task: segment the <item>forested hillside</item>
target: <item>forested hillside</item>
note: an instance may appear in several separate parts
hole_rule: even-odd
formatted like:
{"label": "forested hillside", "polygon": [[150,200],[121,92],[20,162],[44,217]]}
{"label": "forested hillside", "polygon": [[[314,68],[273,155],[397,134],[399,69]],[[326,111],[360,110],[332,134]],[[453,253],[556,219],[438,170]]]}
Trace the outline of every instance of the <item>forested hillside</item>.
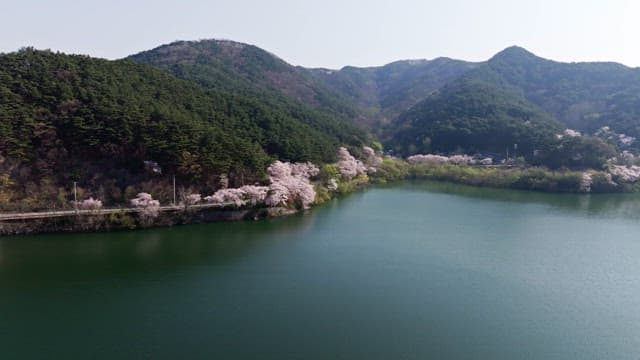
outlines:
{"label": "forested hillside", "polygon": [[378,67],[359,68],[347,66],[340,70],[310,69],[291,65],[271,53],[254,46],[226,40],[179,41],[115,61],[29,49],[0,56],[0,204],[17,204],[29,208],[68,203],[70,185],[76,180],[84,192],[98,196],[108,204],[122,202],[135,191],[154,186],[165,196],[173,175],[183,184],[210,190],[219,186],[220,175],[236,185],[263,180],[266,166],[275,159],[321,163],[333,161],[340,145],[355,149],[378,140],[397,155],[405,156],[418,153],[477,153],[501,156],[510,148],[530,162],[554,167],[601,168],[606,160],[622,150],[638,151],[640,134],[640,70],[613,63],[561,63],[537,57],[522,48],[512,47],[479,64],[445,58],[400,61]]}
{"label": "forested hillside", "polygon": [[179,41],[133,55],[126,59],[167,70],[179,78],[196,82],[206,89],[245,96],[270,105],[290,114],[324,126],[333,131],[340,129],[335,136],[348,137],[358,132],[353,126],[354,120],[362,115],[353,103],[345,100],[341,94],[332,91],[311,77],[305,69],[292,66],[276,56],[255,46],[226,40],[202,40],[200,41]]}
{"label": "forested hillside", "polygon": [[563,126],[553,118],[502,87],[468,79],[461,79],[447,86],[404,113],[388,130],[392,135],[389,143],[396,152],[402,154],[452,152],[472,154],[477,152],[503,154],[517,143],[521,154],[530,157],[534,150],[545,148],[555,138],[555,134],[562,132]]}
{"label": "forested hillside", "polygon": [[220,174],[227,174],[234,182],[245,182],[261,178],[268,164],[274,159],[321,162],[332,161],[340,145],[362,145],[364,134],[331,118],[328,122],[296,109],[282,109],[249,97],[206,90],[196,84],[178,79],[166,72],[128,61],[110,61],[27,49],[16,53],[0,55],[0,169],[3,175],[3,194],[16,198],[45,198],[55,202],[62,188],[68,189],[71,182],[76,181],[88,189],[107,188],[107,200],[122,201],[122,193],[129,185],[172,174],[193,184],[215,187]]}
{"label": "forested hillside", "polygon": [[540,58],[522,48],[512,47],[501,52],[488,61],[488,68],[475,70],[477,71],[490,69],[500,75],[502,79],[520,90],[527,100],[543,109],[554,116],[568,127],[588,133],[593,133],[603,126],[608,126],[617,132],[636,137],[640,137],[640,69],[627,67],[616,63],[562,63]]}
{"label": "forested hillside", "polygon": [[469,70],[475,68],[478,64],[445,58],[439,58],[432,60],[406,60],[394,62],[380,67],[359,68],[348,66],[338,71],[323,69],[309,69],[310,73],[329,88],[355,103],[364,114],[365,125],[375,128],[385,125],[394,120],[403,112],[424,99],[437,89],[456,79]]}

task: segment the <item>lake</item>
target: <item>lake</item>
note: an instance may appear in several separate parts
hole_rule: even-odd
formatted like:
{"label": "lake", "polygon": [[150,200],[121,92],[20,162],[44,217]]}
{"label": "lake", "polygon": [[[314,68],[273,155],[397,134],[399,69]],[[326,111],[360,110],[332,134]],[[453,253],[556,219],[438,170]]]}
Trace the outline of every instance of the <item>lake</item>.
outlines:
{"label": "lake", "polygon": [[128,232],[93,234],[64,234],[0,238],[0,348],[2,359],[160,359],[640,359],[640,197],[633,195],[565,195],[473,188],[447,184],[406,183],[394,186],[374,188],[329,203],[304,214],[266,221],[195,225]]}

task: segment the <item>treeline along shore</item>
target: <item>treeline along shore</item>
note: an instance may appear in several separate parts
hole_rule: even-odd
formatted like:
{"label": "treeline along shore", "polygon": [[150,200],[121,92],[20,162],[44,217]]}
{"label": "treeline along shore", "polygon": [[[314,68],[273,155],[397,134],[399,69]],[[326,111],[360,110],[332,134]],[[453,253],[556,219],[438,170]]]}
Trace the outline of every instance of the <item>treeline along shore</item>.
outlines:
{"label": "treeline along shore", "polygon": [[[222,221],[255,220],[290,215],[370,185],[385,184],[405,180],[423,180],[449,182],[474,186],[562,193],[591,193],[640,192],[640,168],[635,165],[621,165],[621,159],[611,159],[602,170],[569,170],[530,166],[513,160],[494,165],[491,158],[476,158],[466,155],[416,155],[403,159],[383,155],[380,148],[365,147],[361,149],[359,159],[353,156],[346,147],[341,147],[337,155],[337,162],[320,166],[309,163],[292,163],[276,161],[267,168],[269,178],[262,183],[232,187],[224,186],[209,195],[181,191],[179,203],[164,206],[149,193],[143,192],[137,194],[126,207],[104,208],[101,200],[92,197],[70,203],[71,209],[54,211],[42,211],[0,214],[0,235],[11,235],[50,232],[75,232],[129,230],[151,227]],[[636,162],[627,155],[626,161]]]}

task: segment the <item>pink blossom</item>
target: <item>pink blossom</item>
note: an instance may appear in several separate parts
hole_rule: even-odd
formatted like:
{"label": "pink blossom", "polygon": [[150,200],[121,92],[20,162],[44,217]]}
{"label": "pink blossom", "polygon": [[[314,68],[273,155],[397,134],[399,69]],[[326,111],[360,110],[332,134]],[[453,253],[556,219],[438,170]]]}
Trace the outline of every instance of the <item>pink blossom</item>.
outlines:
{"label": "pink blossom", "polygon": [[211,195],[204,198],[207,202],[220,204],[233,203],[238,207],[246,205],[255,206],[262,204],[272,207],[280,206],[299,205],[305,208],[309,207],[315,199],[315,192],[309,178],[319,175],[319,170],[313,163],[296,163],[292,164],[287,162],[276,161],[269,166],[267,170],[270,176],[270,187],[263,186],[247,185],[240,188],[232,189],[222,189]]}
{"label": "pink blossom", "polygon": [[274,207],[286,205],[289,200],[289,189],[281,182],[275,182],[270,185],[268,193],[268,196],[265,201],[266,205],[270,207]]}
{"label": "pink blossom", "polygon": [[445,156],[429,154],[425,155],[421,154],[417,154],[407,158],[407,161],[412,164],[417,164],[421,163],[438,165],[436,164],[446,164],[449,162],[449,158]]}
{"label": "pink blossom", "polygon": [[365,146],[363,149],[364,157],[363,161],[367,168],[367,173],[375,173],[380,166],[382,165],[383,161],[381,157],[377,156],[375,152],[372,148]]}
{"label": "pink blossom", "polygon": [[290,165],[291,169],[291,175],[295,176],[299,176],[308,178],[312,178],[318,175],[320,171],[318,167],[308,161],[307,163],[295,163]]}
{"label": "pink blossom", "polygon": [[617,177],[619,179],[624,182],[636,182],[640,180],[640,166],[632,166],[628,167],[626,166],[612,165],[609,169],[610,174]]}
{"label": "pink blossom", "polygon": [[254,206],[264,203],[267,196],[268,187],[260,186],[247,185],[240,188],[235,188],[221,189],[212,195],[204,198],[209,203],[221,204],[233,203],[235,206],[240,207],[248,204]]}
{"label": "pink blossom", "polygon": [[79,208],[83,210],[97,210],[102,208],[103,206],[102,202],[100,200],[94,199],[91,197],[88,199],[84,200],[78,204]]}
{"label": "pink blossom", "polygon": [[465,155],[454,155],[450,157],[443,156],[439,155],[428,154],[426,155],[419,154],[408,157],[407,160],[408,162],[414,164],[426,164],[439,165],[446,164],[467,165],[472,163],[473,161],[472,157]]}
{"label": "pink blossom", "polygon": [[366,174],[367,169],[361,161],[355,159],[348,151],[345,147],[340,147],[338,153],[337,160],[338,158],[337,166],[340,172],[341,176],[348,180],[352,179],[358,175]]}
{"label": "pink blossom", "polygon": [[245,193],[241,190],[236,188],[230,188],[226,189],[221,189],[217,191],[212,195],[208,196],[204,198],[207,202],[221,205],[229,203],[234,203],[235,206],[239,207],[245,205],[246,202],[243,198]]}
{"label": "pink blossom", "polygon": [[287,162],[285,163],[278,161],[276,161],[270,165],[267,170],[270,176],[271,181],[285,178],[291,175],[292,170],[291,168],[291,164]]}
{"label": "pink blossom", "polygon": [[158,200],[154,200],[150,194],[144,192],[137,194],[136,198],[130,200],[131,206],[138,208],[140,212],[144,217],[153,218],[158,216],[160,204]]}
{"label": "pink blossom", "polygon": [[268,169],[271,184],[265,202],[269,206],[295,205],[298,204],[305,208],[309,207],[313,202],[315,198],[315,191],[308,178],[319,175],[319,169],[311,163],[297,163],[293,164],[276,161]]}
{"label": "pink blossom", "polygon": [[266,199],[269,188],[265,186],[246,185],[240,188],[243,193],[243,197],[250,205],[255,206],[264,203],[265,199]]}
{"label": "pink blossom", "polygon": [[584,172],[581,177],[580,190],[582,192],[591,192],[591,188],[593,184],[593,181],[592,174],[588,172]]}
{"label": "pink blossom", "polygon": [[187,205],[192,205],[196,204],[202,200],[202,198],[200,194],[190,194],[186,196],[185,200]]}

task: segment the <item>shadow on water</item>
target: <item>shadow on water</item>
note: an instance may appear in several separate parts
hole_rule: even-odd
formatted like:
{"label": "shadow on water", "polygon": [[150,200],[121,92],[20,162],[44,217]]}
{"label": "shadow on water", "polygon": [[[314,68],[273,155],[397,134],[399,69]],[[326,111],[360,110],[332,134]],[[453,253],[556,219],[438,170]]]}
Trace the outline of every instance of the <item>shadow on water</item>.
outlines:
{"label": "shadow on water", "polygon": [[548,193],[520,190],[500,189],[477,187],[450,183],[426,181],[408,181],[387,186],[391,188],[399,188],[409,191],[427,191],[433,193],[453,195],[482,200],[518,203],[524,204],[529,203],[548,206],[555,210],[567,212],[576,212],[596,217],[611,218],[640,219],[640,194],[581,194],[559,193]]}
{"label": "shadow on water", "polygon": [[[120,274],[141,274],[153,272],[171,272],[182,267],[201,265],[223,267],[271,248],[275,245],[291,239],[300,239],[305,232],[310,231],[318,220],[317,226],[329,226],[324,221],[336,221],[333,217],[317,215],[359,205],[366,192],[354,194],[328,203],[312,211],[286,218],[248,222],[204,224],[123,232],[86,234],[61,234],[0,238],[0,286],[5,287],[17,287],[24,288],[50,285],[55,286],[57,281],[88,281],[111,278]],[[513,190],[482,188],[448,183],[413,181],[391,184],[377,188],[398,191],[413,191],[452,195],[480,201],[494,201],[547,206],[552,210],[604,218],[640,219],[640,196],[635,194],[598,194],[594,195],[558,194]]]}
{"label": "shadow on water", "polygon": [[57,280],[74,281],[88,281],[130,273],[140,273],[164,271],[170,272],[184,265],[212,264],[216,266],[224,266],[261,251],[273,245],[296,237],[306,232],[313,226],[315,213],[309,212],[289,217],[251,222],[215,223],[108,233],[68,234],[55,234],[12,237],[0,239],[0,285],[21,287],[40,286]]}

